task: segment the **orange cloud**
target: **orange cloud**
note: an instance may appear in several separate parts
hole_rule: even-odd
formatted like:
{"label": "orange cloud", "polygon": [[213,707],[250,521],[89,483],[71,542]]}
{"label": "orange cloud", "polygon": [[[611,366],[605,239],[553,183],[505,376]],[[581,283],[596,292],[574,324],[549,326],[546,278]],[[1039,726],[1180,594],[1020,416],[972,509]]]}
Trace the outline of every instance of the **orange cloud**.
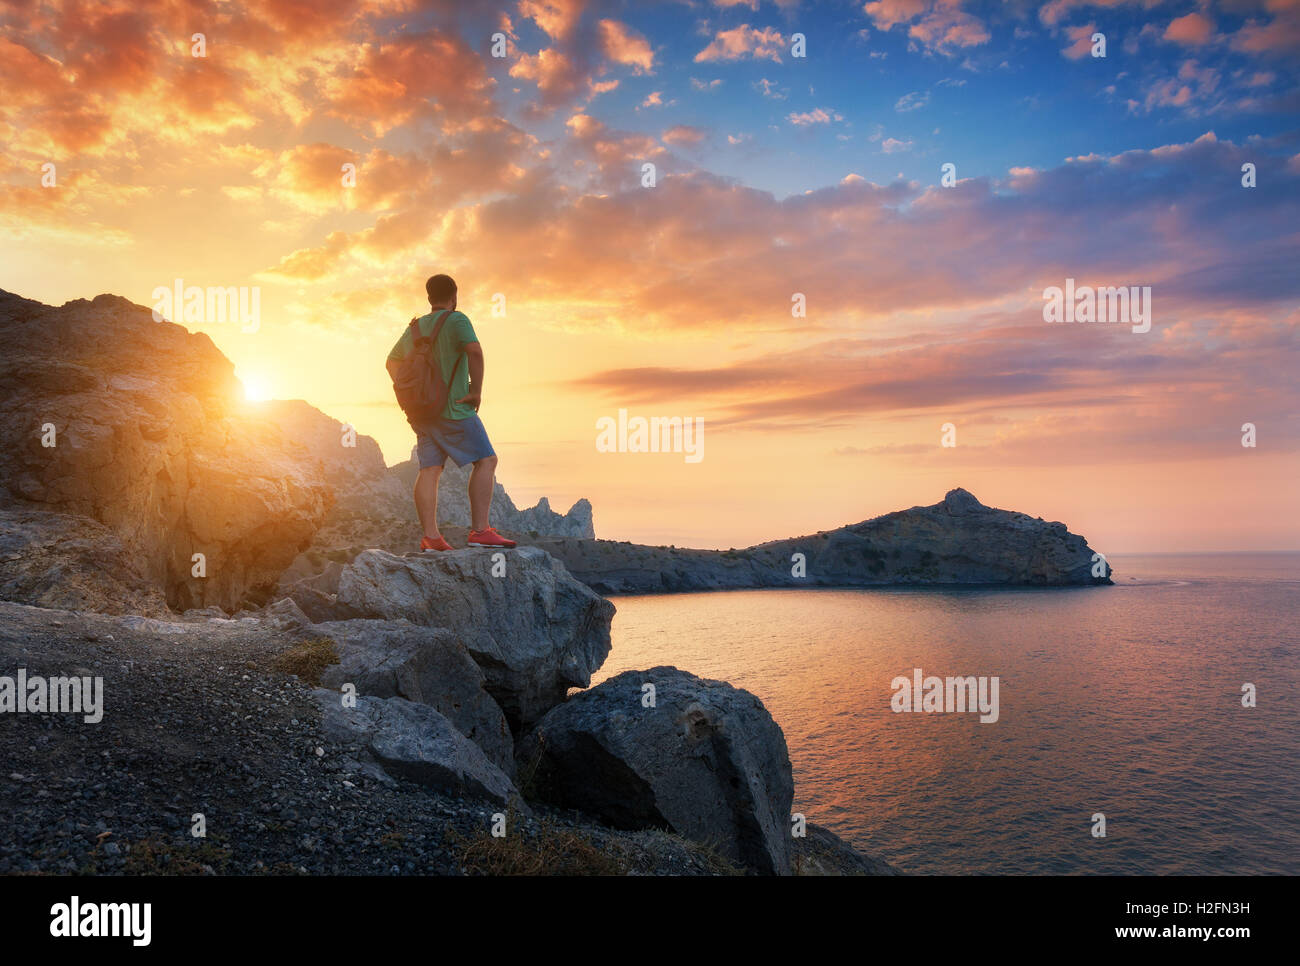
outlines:
{"label": "orange cloud", "polygon": [[355,67],[338,71],[323,83],[329,112],[351,121],[366,124],[380,134],[420,116],[452,123],[494,112],[491,94],[495,82],[487,76],[482,59],[459,39],[438,29],[420,34],[397,35],[394,39],[362,45],[360,61]]}
{"label": "orange cloud", "polygon": [[704,141],[707,136],[708,132],[704,129],[687,125],[676,125],[665,131],[662,136],[663,142],[674,146],[692,146],[697,145]]}
{"label": "orange cloud", "polygon": [[779,31],[769,27],[759,29],[744,24],[729,30],[719,31],[711,42],[702,50],[695,55],[694,62],[704,62],[726,60],[738,60],[746,58],[765,59],[781,62],[781,54],[786,44],[785,39]]}
{"label": "orange cloud", "polygon": [[554,40],[565,40],[572,34],[579,21],[586,6],[586,0],[520,0],[519,11],[522,16],[532,20]]}
{"label": "orange cloud", "polygon": [[534,81],[545,100],[558,103],[571,100],[581,88],[584,78],[571,59],[555,49],[547,48],[534,55],[522,54],[509,71],[510,76]]}
{"label": "orange cloud", "polygon": [[625,25],[616,20],[604,19],[599,22],[599,34],[604,55],[613,62],[635,67],[638,73],[651,73],[654,65],[654,54],[646,38],[632,31]]}
{"label": "orange cloud", "polygon": [[988,42],[991,36],[981,20],[962,9],[962,0],[879,0],[864,4],[863,11],[878,29],[887,31],[898,25],[908,25],[908,36],[928,50],[951,55],[953,49],[977,46]]}

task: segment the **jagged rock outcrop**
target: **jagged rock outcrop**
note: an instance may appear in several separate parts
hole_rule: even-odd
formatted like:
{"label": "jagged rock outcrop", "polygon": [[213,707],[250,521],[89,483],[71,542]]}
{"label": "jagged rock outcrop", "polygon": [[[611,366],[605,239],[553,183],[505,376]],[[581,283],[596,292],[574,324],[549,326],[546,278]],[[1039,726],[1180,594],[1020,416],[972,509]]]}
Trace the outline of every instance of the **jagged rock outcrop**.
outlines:
{"label": "jagged rock outcrop", "polygon": [[371,757],[390,775],[411,780],[432,790],[464,797],[484,799],[526,811],[519,793],[505,773],[488,759],[481,749],[456,729],[436,708],[397,697],[385,698],[363,696],[356,699],[355,707],[344,708],[339,693],[323,689],[316,692],[323,716],[322,725],[327,740],[349,749],[354,748]]}
{"label": "jagged rock outcrop", "polygon": [[[741,550],[717,551],[647,546],[611,541],[546,538],[530,541],[556,555],[577,578],[603,594],[648,593],[760,587],[918,585],[1068,586],[1111,583],[1109,564],[1093,560],[1094,553],[1082,536],[1070,533],[1064,524],[986,506],[960,487],[949,492],[941,503],[899,511],[835,530],[770,542]],[[794,554],[803,555],[805,575],[794,574]]]}
{"label": "jagged rock outcrop", "polygon": [[[594,528],[591,503],[581,498],[563,515],[552,510],[547,497],[541,497],[534,507],[518,509],[498,480],[494,486],[494,493],[489,516],[490,525],[512,533],[594,539]],[[445,466],[439,484],[439,524],[454,527],[467,527],[471,524],[467,485],[472,466],[458,467],[449,461]],[[410,460],[390,468],[390,472],[403,486],[402,492],[409,505],[411,489],[418,471],[414,448]],[[409,519],[416,520],[412,507]]]}
{"label": "jagged rock outcrop", "polygon": [[[518,746],[519,774],[542,800],[587,812],[620,829],[665,828],[700,842],[709,842],[729,859],[764,874],[790,874],[790,817],[794,791],[791,766],[784,735],[758,698],[725,682],[706,680],[669,666],[623,673],[573,697],[544,716]],[[648,707],[646,684],[654,684],[653,705]]]}
{"label": "jagged rock outcrop", "polygon": [[484,689],[484,675],[454,631],[417,626],[406,621],[352,620],[314,624],[304,630],[304,636],[333,640],[340,660],[321,674],[321,685],[337,690],[350,682],[359,694],[380,698],[401,697],[414,703],[430,705],[444,715],[458,731],[479,746],[486,756],[509,776],[514,776],[513,738],[502,709]]}
{"label": "jagged rock outcrop", "polygon": [[610,629],[614,606],[577,581],[552,557],[540,549],[524,547],[506,553],[494,564],[495,551],[475,549],[400,557],[380,550],[365,551],[343,568],[338,581],[337,603],[352,615],[389,620],[406,619],[417,625],[453,629],[485,675],[485,686],[516,729],[529,724],[563,700],[569,688],[589,686],[591,674],[602,665],[610,649]]}
{"label": "jagged rock outcrop", "polygon": [[547,497],[542,497],[534,507],[514,511],[516,515],[511,520],[509,511],[514,507],[508,496],[504,499],[509,504],[502,513],[500,527],[516,532],[594,539],[594,528],[592,506],[588,500],[580,498],[563,516],[552,510]]}
{"label": "jagged rock outcrop", "polygon": [[[269,592],[288,563],[308,544],[330,505],[331,488],[303,451],[272,422],[240,404],[241,392],[231,364],[206,337],[165,321],[154,323],[150,309],[109,294],[54,307],[0,292],[0,411],[0,503],[90,517],[112,531],[134,569],[159,588],[171,607],[178,610],[214,605],[233,610],[252,593]],[[197,553],[205,558],[206,577],[193,576]]]}

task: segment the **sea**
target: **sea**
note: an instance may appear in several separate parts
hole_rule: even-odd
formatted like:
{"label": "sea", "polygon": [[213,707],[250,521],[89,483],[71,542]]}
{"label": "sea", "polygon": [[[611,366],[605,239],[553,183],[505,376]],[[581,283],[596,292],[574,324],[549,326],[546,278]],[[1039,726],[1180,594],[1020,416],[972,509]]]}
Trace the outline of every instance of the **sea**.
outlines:
{"label": "sea", "polygon": [[[1049,589],[783,589],[614,597],[613,649],[593,684],[626,670],[669,665],[746,689],[760,698],[785,733],[795,781],[794,811],[832,830],[861,850],[915,874],[1300,874],[1300,552],[1114,555],[1114,586]],[[900,676],[911,681],[919,667],[922,677],[997,677],[998,718],[982,722],[979,711],[902,709]]]}

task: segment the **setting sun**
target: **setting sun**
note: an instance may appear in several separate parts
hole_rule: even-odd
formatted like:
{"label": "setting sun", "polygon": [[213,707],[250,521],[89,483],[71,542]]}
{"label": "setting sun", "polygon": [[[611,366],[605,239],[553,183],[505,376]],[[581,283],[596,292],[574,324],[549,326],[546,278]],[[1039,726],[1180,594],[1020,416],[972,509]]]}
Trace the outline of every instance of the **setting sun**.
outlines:
{"label": "setting sun", "polygon": [[249,402],[266,402],[273,398],[270,381],[265,376],[258,374],[245,375],[241,373],[238,377],[243,386],[245,400]]}

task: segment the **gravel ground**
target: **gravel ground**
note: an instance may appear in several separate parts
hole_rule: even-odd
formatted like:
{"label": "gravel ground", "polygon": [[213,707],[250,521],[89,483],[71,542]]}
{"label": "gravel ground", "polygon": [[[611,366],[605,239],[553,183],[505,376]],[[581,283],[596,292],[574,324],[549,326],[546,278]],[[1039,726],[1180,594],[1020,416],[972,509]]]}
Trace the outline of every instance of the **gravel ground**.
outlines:
{"label": "gravel ground", "polygon": [[[42,609],[0,602],[0,675],[91,674],[104,678],[104,720],[91,725],[75,714],[3,714],[0,724],[0,874],[371,874],[456,875],[498,871],[640,874],[718,874],[733,871],[707,850],[662,832],[612,832],[574,814],[535,809],[533,818],[511,816],[507,838],[493,840],[488,833],[494,807],[434,794],[413,783],[377,777],[324,738],[309,685],[273,669],[274,660],[294,642],[271,620],[164,622]],[[193,814],[204,815],[206,837],[190,834]]]}

